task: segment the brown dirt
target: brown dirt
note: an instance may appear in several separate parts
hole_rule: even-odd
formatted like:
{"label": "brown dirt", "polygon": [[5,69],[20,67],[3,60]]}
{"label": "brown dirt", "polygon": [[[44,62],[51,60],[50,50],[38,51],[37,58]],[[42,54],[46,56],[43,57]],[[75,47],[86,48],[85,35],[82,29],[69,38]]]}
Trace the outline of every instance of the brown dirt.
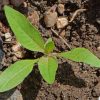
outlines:
{"label": "brown dirt", "polygon": [[[58,29],[54,26],[53,25],[53,29],[60,33],[60,31],[65,30],[65,33],[64,38],[69,45],[73,48],[80,47],[84,47],[88,49],[92,52],[99,58],[100,58],[100,49],[97,48],[100,46],[100,23],[97,22],[97,19],[100,18],[100,1],[98,0],[47,0],[30,0],[26,2],[27,6],[25,8],[22,4],[19,8],[15,8],[18,10],[23,13],[27,16],[31,18],[30,20],[33,24],[37,26],[37,28],[41,31],[41,35],[46,39],[50,37],[52,37],[54,41],[56,46],[56,50],[55,51],[59,52],[63,51],[68,50],[68,48],[58,37],[54,35],[50,28],[46,28],[45,24],[44,23],[43,17],[46,11],[52,7],[55,4],[59,5],[57,4],[61,3],[65,5],[65,11],[63,15],[58,15],[63,17],[67,16],[69,20],[70,19],[73,13],[78,9],[84,8],[88,10],[77,15],[73,22],[68,25],[64,28],[62,29]],[[64,59],[60,60],[59,61],[59,66],[56,77],[55,83],[51,85],[49,85],[45,82],[43,80],[37,68],[37,65],[36,67],[32,73],[28,76],[23,83],[22,83],[20,88],[18,87],[23,97],[23,100],[97,100],[97,99],[100,95],[100,69],[94,68],[92,68],[88,65],[80,63],[76,63],[68,60],[62,60]],[[4,60],[2,64],[4,70],[9,65],[14,62],[13,57],[15,56],[12,51],[11,48],[14,44],[15,42],[15,38],[13,34],[9,29],[7,22],[4,21],[5,17],[3,16],[4,17],[0,18],[3,25],[1,29],[0,30],[2,38],[5,42],[4,33],[8,32],[9,30],[12,35],[13,41],[12,39],[11,43],[6,43],[4,42],[3,47],[4,52],[5,50],[5,56]],[[34,53],[33,53],[27,50],[24,50],[25,54],[24,58],[36,58],[40,56],[42,54]],[[37,18],[35,21],[29,16],[32,15],[34,19],[34,16],[32,14],[35,9],[39,15],[39,22]],[[0,99],[1,100],[6,100],[9,96],[5,99]],[[16,59],[19,60],[19,58]]]}

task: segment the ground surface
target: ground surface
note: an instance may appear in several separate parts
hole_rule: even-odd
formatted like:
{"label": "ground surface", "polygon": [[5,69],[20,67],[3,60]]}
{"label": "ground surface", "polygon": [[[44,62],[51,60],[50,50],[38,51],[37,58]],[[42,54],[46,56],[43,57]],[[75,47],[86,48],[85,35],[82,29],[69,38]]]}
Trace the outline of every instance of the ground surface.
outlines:
{"label": "ground surface", "polygon": [[[45,12],[51,9],[53,9],[53,11],[57,12],[59,18],[60,17],[67,17],[69,21],[70,20],[75,11],[79,9],[86,9],[88,10],[78,13],[76,18],[69,24],[61,29],[58,29],[55,24],[52,27],[58,34],[62,36],[72,49],[73,48],[80,47],[84,47],[88,49],[92,52],[98,57],[100,58],[100,0],[49,0],[31,0],[27,1],[19,7],[15,7],[18,11],[22,12],[25,16],[29,18],[30,22],[34,25],[41,31],[41,35],[43,36],[45,40],[50,37],[52,37],[56,45],[56,51],[58,52],[65,51],[69,50],[67,46],[63,43],[63,41],[52,32],[51,27],[49,28],[46,27],[44,19]],[[45,82],[43,80],[37,68],[34,69],[34,70],[24,82],[18,87],[18,91],[20,91],[20,95],[17,91],[16,94],[21,96],[10,96],[12,95],[14,91],[9,92],[1,94],[0,95],[0,100],[97,100],[97,99],[100,95],[100,69],[94,68],[92,68],[88,65],[74,62],[66,60],[59,60],[59,67],[57,72],[55,84],[49,85]],[[24,58],[36,58],[40,56],[40,54],[30,52],[30,51],[23,49],[23,55],[21,52],[20,56],[15,54],[12,48],[16,43],[16,40],[6,21],[5,22],[5,17],[1,10],[1,14],[0,21],[1,19],[0,28],[0,34],[3,41],[3,49],[5,53],[5,56],[1,66],[0,69],[3,70],[7,67],[12,63],[13,63],[17,60]],[[63,4],[65,8],[65,10],[62,14],[58,14],[57,8],[55,7],[58,7],[58,4]],[[11,41],[8,42],[5,37],[5,35],[8,31],[11,35]],[[18,99],[13,99],[13,98],[17,98]]]}

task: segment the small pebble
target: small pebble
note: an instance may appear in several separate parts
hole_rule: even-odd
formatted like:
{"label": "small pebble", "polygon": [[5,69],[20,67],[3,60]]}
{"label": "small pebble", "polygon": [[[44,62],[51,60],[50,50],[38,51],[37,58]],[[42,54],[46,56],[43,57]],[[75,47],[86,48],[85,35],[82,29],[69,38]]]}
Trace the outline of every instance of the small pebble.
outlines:
{"label": "small pebble", "polygon": [[16,56],[13,56],[13,60],[14,62],[18,60]]}
{"label": "small pebble", "polygon": [[65,37],[65,30],[63,30],[60,34],[61,37]]}
{"label": "small pebble", "polygon": [[21,45],[22,44],[18,43],[14,45],[13,44],[12,49],[14,52],[21,51],[22,47],[21,49]]}
{"label": "small pebble", "polygon": [[36,26],[40,25],[39,24],[39,16],[37,12],[38,11],[33,10],[35,11],[33,11],[29,13],[28,14],[28,18],[31,23]]}
{"label": "small pebble", "polygon": [[52,27],[56,24],[57,18],[57,12],[53,11],[55,12],[48,11],[48,13],[47,11],[44,17],[44,20],[46,27]]}
{"label": "small pebble", "polygon": [[59,4],[57,8],[59,14],[63,14],[65,10],[64,5],[63,4]]}
{"label": "small pebble", "polygon": [[11,41],[12,37],[10,33],[8,32],[6,33],[5,34],[5,41]]}
{"label": "small pebble", "polygon": [[100,51],[100,45],[98,48],[97,46],[97,50]]}
{"label": "small pebble", "polygon": [[16,44],[12,46],[12,50],[14,53],[15,57],[13,59],[15,62],[17,60],[16,57],[19,58],[23,58],[24,57],[24,53],[23,48],[22,48],[20,43],[16,43]]}
{"label": "small pebble", "polygon": [[67,25],[68,25],[68,21],[67,18],[63,17],[57,19],[57,24],[56,22],[57,26],[58,29],[63,28]]}
{"label": "small pebble", "polygon": [[14,53],[17,58],[23,58],[24,57],[24,53],[20,51],[18,51]]}

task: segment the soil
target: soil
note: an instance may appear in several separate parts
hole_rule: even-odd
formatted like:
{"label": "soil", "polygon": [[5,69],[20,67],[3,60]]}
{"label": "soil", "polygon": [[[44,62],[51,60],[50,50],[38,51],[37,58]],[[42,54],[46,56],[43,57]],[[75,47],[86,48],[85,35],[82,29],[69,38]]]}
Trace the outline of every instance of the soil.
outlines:
{"label": "soil", "polygon": [[[70,20],[75,11],[79,9],[87,9],[86,11],[78,13],[74,20],[62,29],[57,29],[56,25],[51,26],[60,36],[62,31],[64,32],[63,37],[68,44],[72,48],[80,47],[84,47],[88,49],[92,52],[99,58],[100,58],[100,0],[28,0],[18,7],[15,7],[12,5],[15,9],[19,11],[29,18],[30,22],[37,27],[40,31],[45,40],[49,38],[50,37],[52,37],[55,43],[56,47],[55,51],[58,52],[65,51],[69,50],[69,49],[63,41],[52,32],[51,27],[47,28],[44,22],[43,16],[45,15],[45,12],[52,8],[53,9],[57,12],[59,18],[60,17],[67,17],[69,21]],[[16,88],[19,91],[22,98],[18,99],[15,95],[13,99],[11,96],[13,94],[15,90],[12,90],[5,93],[0,94],[0,100],[97,100],[97,99],[100,95],[100,69],[98,68],[93,68],[88,65],[81,63],[77,63],[67,60],[63,59],[59,60],[59,68],[58,68],[55,82],[51,85],[48,85],[42,78],[36,65],[33,71],[24,81],[21,85]],[[1,53],[2,51],[2,46],[3,46],[3,50],[5,54],[2,63],[0,67],[1,70],[3,70],[16,61],[21,59],[32,58],[36,58],[40,56],[41,56],[41,54],[23,49],[24,54],[23,55],[25,56],[20,57],[15,55],[14,52],[11,47],[16,44],[16,40],[14,35],[12,31],[11,31],[7,22],[5,19],[5,15],[4,15],[3,11],[0,11],[0,34],[3,41],[3,45],[2,45],[2,41],[0,42],[1,48]],[[57,6],[59,4],[63,4],[65,8],[63,14],[58,14],[57,9],[56,11],[53,7]],[[7,33],[8,31],[11,35],[13,39],[9,42],[5,41],[5,33]],[[0,54],[3,55],[3,53]]]}

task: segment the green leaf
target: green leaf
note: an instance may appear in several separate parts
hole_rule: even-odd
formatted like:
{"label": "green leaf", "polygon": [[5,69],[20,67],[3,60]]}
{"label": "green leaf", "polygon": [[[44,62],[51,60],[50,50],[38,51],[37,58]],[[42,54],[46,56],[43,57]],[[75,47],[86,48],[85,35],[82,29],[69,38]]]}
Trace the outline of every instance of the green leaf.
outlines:
{"label": "green leaf", "polygon": [[40,59],[38,63],[40,72],[45,81],[49,83],[50,84],[52,84],[54,82],[56,73],[58,67],[58,63],[56,58],[52,57],[44,57],[40,58]]}
{"label": "green leaf", "polygon": [[14,64],[13,64],[9,67],[3,72],[0,74],[0,92],[3,92],[11,89],[15,87],[22,82],[31,71],[32,71],[34,63],[36,63],[36,60],[22,60],[20,61],[19,61]]}
{"label": "green leaf", "polygon": [[43,39],[40,34],[38,30],[30,24],[28,20],[26,19],[24,15],[23,15],[19,12],[15,10],[8,6],[5,6],[4,8],[6,17],[7,17],[8,22],[18,41],[20,42],[22,46],[32,51],[35,51],[44,52],[44,43]]}
{"label": "green leaf", "polygon": [[50,37],[45,44],[44,46],[45,50],[45,53],[49,53],[53,51],[55,47],[54,43]]}
{"label": "green leaf", "polygon": [[60,56],[77,62],[82,62],[88,64],[92,65],[90,66],[99,67],[100,69],[100,60],[93,54],[87,49],[83,48],[74,48],[76,49],[72,49],[71,51],[60,53]]}

